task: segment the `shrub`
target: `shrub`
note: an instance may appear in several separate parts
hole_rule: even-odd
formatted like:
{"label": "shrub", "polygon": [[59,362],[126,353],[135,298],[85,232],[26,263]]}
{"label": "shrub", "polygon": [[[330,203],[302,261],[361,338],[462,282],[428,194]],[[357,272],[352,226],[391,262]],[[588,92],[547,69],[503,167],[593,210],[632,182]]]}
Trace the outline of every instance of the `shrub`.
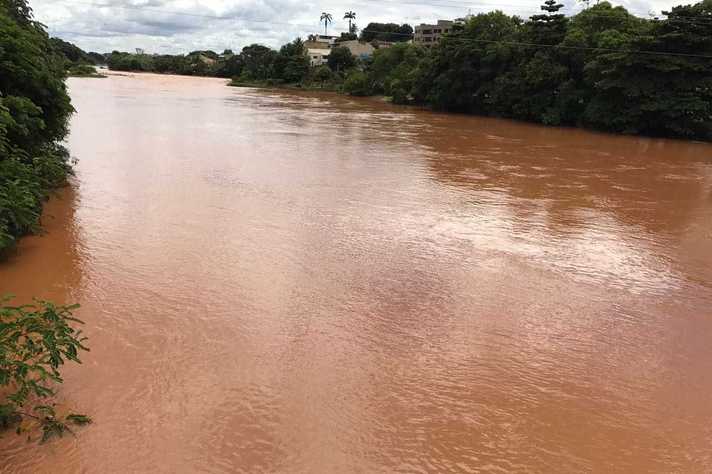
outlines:
{"label": "shrub", "polygon": [[78,64],[71,66],[68,70],[68,75],[78,77],[105,77],[98,74],[95,67],[91,65]]}
{"label": "shrub", "polygon": [[62,382],[60,368],[68,361],[80,363],[79,351],[88,351],[81,331],[73,327],[83,322],[73,317],[72,312],[77,306],[57,306],[49,302],[39,301],[32,305],[18,306],[7,306],[9,299],[0,300],[0,393],[4,394],[0,399],[0,427],[6,428],[12,425],[18,425],[18,434],[22,431],[19,424],[26,417],[40,424],[43,432],[41,443],[54,436],[61,436],[66,432],[73,433],[67,424],[82,425],[92,422],[87,416],[70,413],[62,418],[58,417],[52,405],[45,402],[55,394],[53,385]]}
{"label": "shrub", "polygon": [[372,94],[372,89],[367,74],[361,71],[353,70],[347,77],[344,83],[343,88],[344,92],[356,96],[366,96]]}

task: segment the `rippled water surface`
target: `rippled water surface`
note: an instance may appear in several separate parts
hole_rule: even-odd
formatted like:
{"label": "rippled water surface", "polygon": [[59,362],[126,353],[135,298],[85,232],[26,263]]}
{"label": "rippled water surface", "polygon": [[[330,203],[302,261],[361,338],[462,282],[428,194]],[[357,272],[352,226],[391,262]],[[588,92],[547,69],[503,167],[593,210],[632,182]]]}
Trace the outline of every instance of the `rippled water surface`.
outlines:
{"label": "rippled water surface", "polygon": [[712,472],[712,145],[604,135],[457,115],[445,115],[340,96],[229,88],[220,80],[140,75],[69,80],[76,113],[68,146],[79,160],[75,184],[50,202],[43,220],[47,234],[25,239],[14,257],[0,265],[0,292],[80,303],[92,349],[83,366],[69,368],[57,402],[94,417],[94,425],[40,449],[9,433],[0,438],[0,471],[10,473],[246,472]]}

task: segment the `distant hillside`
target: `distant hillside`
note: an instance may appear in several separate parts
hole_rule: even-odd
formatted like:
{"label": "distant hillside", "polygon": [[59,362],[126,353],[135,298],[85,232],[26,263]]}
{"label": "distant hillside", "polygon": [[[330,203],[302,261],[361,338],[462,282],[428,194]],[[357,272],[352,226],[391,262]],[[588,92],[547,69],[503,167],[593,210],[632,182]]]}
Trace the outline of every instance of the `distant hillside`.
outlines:
{"label": "distant hillside", "polygon": [[94,52],[86,52],[77,46],[69,42],[63,40],[59,38],[54,37],[49,40],[53,46],[59,53],[63,55],[67,63],[67,67],[78,65],[102,65],[106,64],[106,57],[102,54]]}

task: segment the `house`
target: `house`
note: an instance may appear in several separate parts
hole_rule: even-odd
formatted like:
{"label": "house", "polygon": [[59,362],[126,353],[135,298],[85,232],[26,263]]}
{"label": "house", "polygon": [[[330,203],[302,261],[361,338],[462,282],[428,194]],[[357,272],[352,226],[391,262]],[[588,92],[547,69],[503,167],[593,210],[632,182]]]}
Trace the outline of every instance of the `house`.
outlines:
{"label": "house", "polygon": [[307,52],[310,62],[310,66],[320,66],[326,64],[328,61],[328,57],[331,51],[330,49],[318,48],[307,48]]}
{"label": "house", "polygon": [[440,39],[443,35],[451,32],[455,23],[454,21],[446,20],[438,20],[436,24],[423,24],[419,25],[414,28],[414,35],[413,39],[414,43],[428,48],[439,43]]}
{"label": "house", "polygon": [[305,41],[305,47],[309,48],[320,49],[329,49],[334,46],[338,37],[332,36],[314,34],[308,36],[307,41]]}
{"label": "house", "polygon": [[348,48],[352,55],[356,57],[361,59],[365,59],[372,56],[375,50],[374,46],[369,43],[363,42],[356,40],[351,40],[347,41],[341,41],[335,45],[339,47],[344,47]]}

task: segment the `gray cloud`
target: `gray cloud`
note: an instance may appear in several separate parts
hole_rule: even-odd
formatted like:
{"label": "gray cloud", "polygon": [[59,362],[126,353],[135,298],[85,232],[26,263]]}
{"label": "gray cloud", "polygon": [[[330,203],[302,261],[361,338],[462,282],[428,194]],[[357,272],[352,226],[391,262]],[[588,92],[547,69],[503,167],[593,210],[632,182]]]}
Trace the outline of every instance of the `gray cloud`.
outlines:
{"label": "gray cloud", "polygon": [[[93,51],[130,50],[139,48],[158,53],[175,53],[203,49],[221,50],[227,48],[238,50],[252,42],[277,47],[294,38],[324,30],[318,21],[321,11],[329,11],[335,18],[329,32],[345,32],[347,23],[342,17],[344,11],[353,10],[357,12],[357,25],[363,26],[372,21],[416,24],[461,16],[469,12],[475,13],[497,9],[526,17],[538,11],[539,1],[509,0],[516,3],[507,5],[486,0],[470,6],[462,0],[360,0],[357,7],[342,0],[323,0],[319,4],[295,0],[30,0],[37,19],[48,26],[51,34],[75,43],[84,49]],[[642,15],[652,12],[658,13],[680,2],[668,0],[626,0],[616,3],[627,7],[631,12]],[[580,3],[565,0],[568,12],[581,9]]]}

